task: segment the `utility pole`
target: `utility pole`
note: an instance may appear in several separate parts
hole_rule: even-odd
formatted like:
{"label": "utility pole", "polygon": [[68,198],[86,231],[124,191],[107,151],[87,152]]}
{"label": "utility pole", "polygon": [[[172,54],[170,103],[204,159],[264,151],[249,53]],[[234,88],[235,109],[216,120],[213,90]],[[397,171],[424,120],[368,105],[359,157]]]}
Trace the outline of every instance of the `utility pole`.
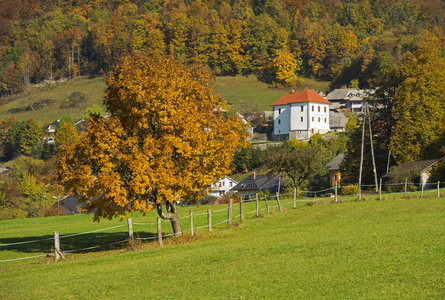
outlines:
{"label": "utility pole", "polygon": [[379,187],[378,183],[376,167],[375,162],[374,152],[373,145],[372,131],[371,124],[371,117],[370,115],[368,103],[366,103],[366,109],[368,116],[369,127],[370,141],[372,158],[373,168],[375,180],[376,192],[380,191],[379,190],[378,186]]}
{"label": "utility pole", "polygon": [[360,169],[359,178],[358,195],[360,201],[361,199],[361,183],[362,177],[363,161],[364,143],[365,125],[365,116],[363,116],[363,122],[362,137],[361,148],[361,152]]}

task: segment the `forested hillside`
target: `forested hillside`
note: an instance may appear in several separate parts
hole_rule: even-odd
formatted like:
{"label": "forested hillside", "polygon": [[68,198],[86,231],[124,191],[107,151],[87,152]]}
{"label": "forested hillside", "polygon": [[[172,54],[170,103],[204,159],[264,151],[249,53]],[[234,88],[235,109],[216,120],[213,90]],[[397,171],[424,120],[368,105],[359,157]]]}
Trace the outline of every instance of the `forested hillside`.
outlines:
{"label": "forested hillside", "polygon": [[403,54],[424,37],[424,30],[428,30],[438,37],[439,43],[443,46],[444,34],[445,3],[440,0],[417,1],[411,0],[211,0],[195,1],[191,0],[61,1],[21,0],[1,0],[0,5],[0,95],[11,95],[28,89],[30,84],[52,79],[71,78],[80,75],[94,75],[111,70],[124,56],[141,52],[152,56],[171,55],[186,63],[197,63],[206,65],[218,75],[256,74],[264,82],[296,86],[302,83],[301,77],[312,77],[332,81],[334,87],[349,85],[351,81],[363,88],[373,85],[373,79],[384,76],[391,66],[400,62]]}

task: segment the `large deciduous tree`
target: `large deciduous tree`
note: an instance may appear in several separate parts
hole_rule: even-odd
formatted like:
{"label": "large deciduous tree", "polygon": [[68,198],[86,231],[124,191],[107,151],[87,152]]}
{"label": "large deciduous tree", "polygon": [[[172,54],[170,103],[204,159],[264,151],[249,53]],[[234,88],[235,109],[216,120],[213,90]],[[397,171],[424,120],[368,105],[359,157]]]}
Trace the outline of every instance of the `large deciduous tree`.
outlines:
{"label": "large deciduous tree", "polygon": [[394,99],[393,114],[395,125],[391,139],[390,148],[398,162],[411,161],[439,156],[439,150],[444,141],[440,141],[444,134],[445,112],[445,103],[444,99],[445,89],[445,62],[441,55],[441,41],[431,33],[425,32],[423,38],[416,46],[413,52],[407,53],[402,64],[397,71],[397,75],[400,79],[400,83],[397,87]]}
{"label": "large deciduous tree", "polygon": [[[81,202],[87,202],[86,208],[91,211],[95,210],[95,221],[102,217],[111,218],[115,216],[124,217],[125,212],[157,210],[160,217],[170,219],[174,232],[178,235],[182,234],[178,220],[176,202],[185,199],[193,201],[199,199],[203,196],[205,188],[221,176],[228,174],[234,153],[237,148],[245,145],[245,136],[242,123],[236,118],[224,118],[225,102],[214,94],[207,84],[212,77],[199,68],[188,68],[169,59],[150,59],[139,56],[134,58],[126,58],[106,79],[107,87],[104,103],[110,116],[106,121],[96,118],[91,119],[87,127],[87,133],[78,144],[66,146],[59,165],[59,178],[61,183],[76,194]],[[98,200],[88,201],[98,195]]]}

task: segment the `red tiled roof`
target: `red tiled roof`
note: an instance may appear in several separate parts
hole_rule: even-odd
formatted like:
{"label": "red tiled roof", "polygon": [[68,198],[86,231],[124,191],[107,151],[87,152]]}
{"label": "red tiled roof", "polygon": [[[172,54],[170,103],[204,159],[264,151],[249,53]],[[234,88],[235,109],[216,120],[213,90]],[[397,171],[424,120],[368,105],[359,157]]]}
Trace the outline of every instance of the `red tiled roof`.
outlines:
{"label": "red tiled roof", "polygon": [[331,104],[331,102],[330,102],[313,90],[311,90],[306,87],[304,91],[300,92],[292,92],[288,93],[273,103],[270,106],[285,105],[293,103],[308,103],[306,102],[316,103]]}

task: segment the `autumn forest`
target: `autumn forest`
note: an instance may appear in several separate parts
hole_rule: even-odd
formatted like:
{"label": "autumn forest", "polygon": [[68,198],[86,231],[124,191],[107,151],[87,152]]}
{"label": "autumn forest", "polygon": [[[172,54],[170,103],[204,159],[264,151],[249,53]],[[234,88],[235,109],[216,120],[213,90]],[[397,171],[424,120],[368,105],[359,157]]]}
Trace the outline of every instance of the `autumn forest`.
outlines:
{"label": "autumn forest", "polygon": [[26,90],[28,85],[48,80],[73,77],[81,75],[98,75],[113,69],[125,56],[140,53],[156,57],[170,55],[185,63],[205,65],[218,75],[254,74],[263,81],[272,84],[297,86],[302,84],[304,76],[332,81],[332,87],[348,86],[353,79],[361,88],[372,86],[375,79],[386,75],[390,67],[399,63],[404,53],[411,50],[414,44],[423,38],[425,30],[432,31],[443,47],[445,8],[443,1],[383,0],[312,0],[209,0],[195,1],[191,0],[77,1],[2,0],[0,4],[0,95],[10,95]]}

